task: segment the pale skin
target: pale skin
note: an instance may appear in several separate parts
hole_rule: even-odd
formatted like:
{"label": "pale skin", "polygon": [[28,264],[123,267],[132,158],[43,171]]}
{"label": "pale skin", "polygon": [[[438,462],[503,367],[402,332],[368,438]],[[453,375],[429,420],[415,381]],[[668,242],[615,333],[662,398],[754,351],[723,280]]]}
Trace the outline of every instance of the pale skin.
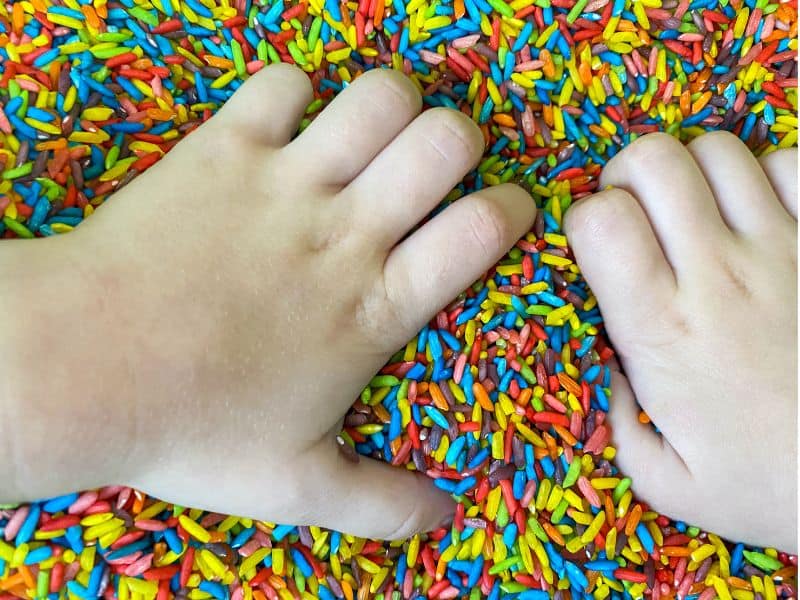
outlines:
{"label": "pale skin", "polygon": [[[485,146],[479,128],[459,112],[436,108],[420,114],[421,98],[411,82],[395,72],[371,72],[357,79],[297,139],[291,139],[313,94],[306,75],[290,66],[271,66],[249,80],[221,111],[70,235],[1,246],[0,281],[14,281],[0,296],[0,314],[8,315],[0,339],[0,464],[0,502],[21,501],[120,482],[175,503],[284,523],[320,525],[367,537],[398,539],[436,528],[451,518],[454,503],[424,476],[363,458],[354,464],[339,453],[335,439],[344,413],[370,377],[441,308],[487,270],[530,228],[536,212],[528,193],[513,185],[498,186],[462,198],[412,234],[404,237],[479,160]],[[615,373],[611,417],[620,469],[634,478],[636,494],[658,510],[734,539],[791,550],[795,547],[796,365],[796,151],[776,152],[759,162],[730,134],[712,134],[683,147],[667,136],[651,135],[627,148],[605,168],[600,184],[618,187],[581,201],[567,213],[565,226],[579,263],[598,299],[627,378]],[[636,401],[647,410],[664,437],[638,423]]]}

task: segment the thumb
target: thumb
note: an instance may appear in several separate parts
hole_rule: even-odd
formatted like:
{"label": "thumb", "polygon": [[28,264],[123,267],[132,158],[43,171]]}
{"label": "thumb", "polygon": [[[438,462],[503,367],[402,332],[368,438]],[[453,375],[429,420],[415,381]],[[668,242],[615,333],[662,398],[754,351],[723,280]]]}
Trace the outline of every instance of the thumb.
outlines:
{"label": "thumb", "polygon": [[455,504],[450,496],[434,487],[432,480],[421,474],[364,457],[355,461],[338,450],[336,443],[327,439],[310,450],[305,477],[312,486],[318,499],[315,506],[309,507],[309,519],[316,525],[362,537],[392,540],[406,539],[418,533],[431,531],[447,524],[454,516]]}
{"label": "thumb", "polygon": [[638,420],[640,410],[627,378],[620,372],[612,371],[612,392],[608,420],[611,426],[613,444],[617,450],[615,462],[623,475],[633,479],[633,492],[637,498],[646,502],[653,508],[674,517],[681,517],[680,513],[685,512],[687,490],[695,488],[692,475],[681,457],[663,436]]}

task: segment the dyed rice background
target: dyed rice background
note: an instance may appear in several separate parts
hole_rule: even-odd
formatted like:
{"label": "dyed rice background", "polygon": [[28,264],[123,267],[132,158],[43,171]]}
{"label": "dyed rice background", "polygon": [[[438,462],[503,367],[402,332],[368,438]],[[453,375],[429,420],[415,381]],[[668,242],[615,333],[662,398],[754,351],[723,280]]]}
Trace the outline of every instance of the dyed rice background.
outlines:
{"label": "dyed rice background", "polygon": [[520,598],[680,598],[762,600],[797,597],[796,558],[770,549],[746,548],[653,512],[636,500],[630,480],[616,471],[604,416],[609,400],[607,360],[613,353],[603,341],[600,315],[560,231],[561,217],[573,201],[595,190],[601,166],[623,146],[643,133],[664,130],[687,140],[711,129],[731,129],[758,154],[797,144],[797,3],[766,0],[360,0],[310,0],[306,3],[191,0],[24,0],[0,5],[0,233],[4,238],[46,236],[68,232],[114,191],[145,170],[216,110],[250,74],[273,61],[295,62],[310,74],[318,97],[307,110],[309,120],[354,76],[377,65],[403,70],[417,82],[428,106],[450,106],[473,116],[488,138],[485,160],[447,200],[486,186],[513,180],[528,188],[541,211],[532,232],[489,274],[441,313],[371,381],[347,419],[343,440],[358,451],[426,472],[461,501],[453,527],[399,543],[368,541],[318,529],[271,524],[168,505],[128,488],[112,487],[0,510],[0,598],[249,599],[454,597]]}

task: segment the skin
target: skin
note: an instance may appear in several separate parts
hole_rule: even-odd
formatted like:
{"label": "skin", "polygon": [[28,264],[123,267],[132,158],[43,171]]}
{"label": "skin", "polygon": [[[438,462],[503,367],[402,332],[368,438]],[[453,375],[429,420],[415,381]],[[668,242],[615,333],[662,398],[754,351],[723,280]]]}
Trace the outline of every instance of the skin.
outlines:
{"label": "skin", "polygon": [[[453,501],[422,475],[366,459],[351,463],[338,452],[335,440],[344,413],[370,377],[441,308],[496,262],[532,225],[535,206],[526,192],[513,185],[497,186],[461,199],[409,236],[405,236],[480,159],[485,144],[478,128],[461,113],[435,108],[420,115],[421,97],[410,81],[391,71],[367,72],[344,91],[302,135],[290,142],[312,93],[306,75],[292,67],[276,64],[253,76],[218,114],[68,236],[3,244],[0,279],[16,283],[0,297],[0,314],[22,316],[4,322],[0,350],[1,501],[21,501],[120,481],[172,502],[284,523],[320,525],[367,537],[397,539],[437,527],[452,516]],[[633,392],[622,374],[615,374],[612,415],[622,470],[636,477],[636,491],[656,508],[735,538],[790,547],[778,528],[752,517],[765,514],[756,493],[770,485],[771,506],[786,513],[785,528],[793,511],[781,503],[796,486],[780,461],[794,455],[793,320],[796,224],[776,198],[795,199],[786,153],[766,158],[763,171],[736,138],[710,135],[688,152],[670,138],[653,135],[633,145],[607,166],[603,182],[624,188],[583,200],[568,213],[566,226],[582,266],[601,303],[612,338],[637,397],[666,435],[661,439],[637,422]],[[735,183],[702,175],[704,142]],[[747,327],[722,327],[744,314],[762,316]],[[692,398],[674,391],[691,381]],[[751,400],[757,380],[758,405]]]}
{"label": "skin", "polygon": [[[666,134],[648,135],[621,152],[602,171],[601,186],[615,186],[576,204],[566,215],[565,228],[581,269],[597,297],[609,335],[625,373],[614,373],[610,415],[619,469],[634,479],[636,493],[656,510],[732,539],[796,551],[797,445],[797,315],[797,149],[775,152],[758,161],[738,138],[724,131],[701,136],[685,147]],[[639,424],[637,401],[664,435]]]}
{"label": "skin", "polygon": [[[303,134],[290,143],[313,93],[307,75],[292,66],[272,66],[249,80],[216,117],[195,132],[141,178],[128,185],[73,234],[32,244],[4,243],[1,280],[26,284],[2,295],[0,313],[31,316],[5,325],[0,358],[3,367],[0,424],[25,423],[25,428],[6,427],[0,473],[3,499],[28,499],[122,481],[168,501],[283,523],[320,525],[363,536],[393,539],[436,528],[455,511],[452,499],[425,476],[365,458],[353,464],[340,453],[335,440],[343,415],[375,372],[442,307],[493,265],[532,225],[536,206],[517,186],[500,186],[462,199],[401,241],[479,161],[485,146],[481,132],[469,118],[453,110],[432,110],[420,115],[421,96],[410,80],[390,71],[367,73],[345,90]],[[77,315],[87,315],[66,343],[64,332]],[[45,356],[46,377],[31,375]],[[73,451],[51,453],[52,446]]]}

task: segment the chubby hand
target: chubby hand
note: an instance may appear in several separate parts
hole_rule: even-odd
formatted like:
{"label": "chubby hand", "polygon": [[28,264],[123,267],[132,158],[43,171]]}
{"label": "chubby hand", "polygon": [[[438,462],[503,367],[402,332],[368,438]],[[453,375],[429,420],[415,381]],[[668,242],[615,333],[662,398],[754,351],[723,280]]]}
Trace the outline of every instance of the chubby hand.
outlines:
{"label": "chubby hand", "polygon": [[[797,439],[797,326],[797,149],[777,151],[758,161],[739,139],[725,131],[699,136],[686,147],[664,133],[642,137],[611,160],[602,173],[601,186],[611,188],[577,203],[566,215],[565,227],[580,267],[598,299],[608,333],[625,371],[613,377],[611,418],[620,470],[634,479],[634,492],[658,511],[733,539],[790,550],[796,549]],[[639,423],[639,403],[662,433]]]}
{"label": "chubby hand", "polygon": [[[422,97],[412,82],[396,72],[375,70],[359,77],[298,137],[292,140],[313,92],[306,74],[290,66],[274,65],[251,77],[216,116],[193,133],[148,172],[124,188],[73,234],[48,243],[80,271],[80,300],[69,300],[70,310],[92,310],[92,317],[53,367],[53,378],[75,402],[49,407],[48,419],[62,420],[65,448],[81,438],[85,452],[67,453],[53,478],[26,486],[39,497],[107,483],[126,483],[174,503],[283,523],[319,525],[362,536],[393,539],[436,528],[454,512],[453,501],[423,475],[367,459],[351,462],[339,450],[335,439],[346,411],[376,371],[439,310],[495,263],[533,225],[534,201],[518,186],[502,185],[463,197],[408,235],[477,163],[485,147],[481,131],[466,115],[443,108],[420,113]],[[9,352],[9,373],[31,356],[48,356],[53,339],[28,340],[30,355]],[[42,381],[25,379],[14,384],[19,398],[41,398]],[[34,435],[19,435],[20,457]]]}

